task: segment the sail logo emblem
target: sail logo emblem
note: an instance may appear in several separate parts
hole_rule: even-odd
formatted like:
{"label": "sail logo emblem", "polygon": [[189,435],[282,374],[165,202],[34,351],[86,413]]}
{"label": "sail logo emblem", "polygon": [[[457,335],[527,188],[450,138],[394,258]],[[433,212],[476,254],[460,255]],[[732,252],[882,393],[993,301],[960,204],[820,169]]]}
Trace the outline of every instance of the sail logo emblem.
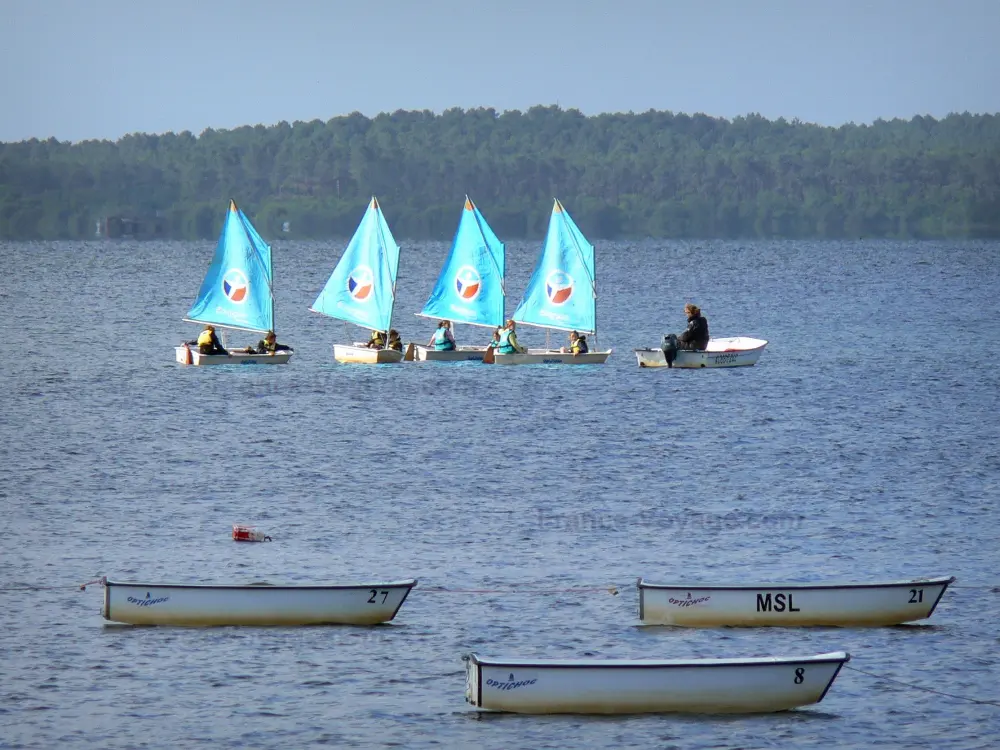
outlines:
{"label": "sail logo emblem", "polygon": [[574,280],[570,275],[560,270],[554,270],[546,277],[545,288],[546,295],[550,303],[559,306],[564,304],[572,297],[574,289]]}
{"label": "sail logo emblem", "polygon": [[482,285],[481,278],[477,270],[473,266],[466,265],[461,267],[455,277],[455,288],[458,295],[463,301],[470,301],[475,299],[478,295]]}
{"label": "sail logo emblem", "polygon": [[349,275],[347,281],[347,289],[352,298],[358,301],[365,302],[370,298],[373,289],[374,281],[374,276],[370,267],[366,265],[358,265]]}
{"label": "sail logo emblem", "polygon": [[237,268],[231,268],[222,276],[222,291],[228,300],[236,304],[241,304],[246,301],[249,290],[249,281],[245,273],[241,270]]}

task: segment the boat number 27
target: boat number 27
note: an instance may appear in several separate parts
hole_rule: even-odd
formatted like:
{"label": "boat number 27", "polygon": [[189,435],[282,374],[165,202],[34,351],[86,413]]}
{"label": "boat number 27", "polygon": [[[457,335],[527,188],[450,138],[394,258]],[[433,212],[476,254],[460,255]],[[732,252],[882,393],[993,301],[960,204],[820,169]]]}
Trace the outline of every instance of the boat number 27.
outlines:
{"label": "boat number 27", "polygon": [[370,589],[369,592],[370,595],[367,601],[369,603],[379,603],[376,598],[377,596],[381,596],[381,603],[385,603],[389,592],[386,590],[382,590]]}
{"label": "boat number 27", "polygon": [[923,600],[923,589],[909,589],[910,597],[907,603],[921,603]]}

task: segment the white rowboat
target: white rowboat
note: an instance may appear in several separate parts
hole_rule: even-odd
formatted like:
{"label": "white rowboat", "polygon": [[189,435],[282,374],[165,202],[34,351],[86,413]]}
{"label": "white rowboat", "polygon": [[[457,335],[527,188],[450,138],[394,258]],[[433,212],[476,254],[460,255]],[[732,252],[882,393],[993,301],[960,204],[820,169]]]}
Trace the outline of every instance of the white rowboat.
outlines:
{"label": "white rowboat", "polygon": [[[752,366],[757,363],[768,341],[749,337],[731,337],[725,338],[711,339],[704,351],[678,350],[672,368],[710,368]],[[639,367],[668,367],[665,356],[661,349],[634,349]]]}
{"label": "white rowboat", "polygon": [[897,582],[824,584],[807,583],[735,585],[655,584],[639,579],[639,618],[644,624],[698,627],[739,626],[888,626],[929,618],[953,577],[940,577]]}
{"label": "white rowboat", "polygon": [[599,714],[619,714],[665,712],[710,713],[756,713],[781,711],[821,701],[844,664],[851,658],[846,652],[833,652],[814,656],[683,660],[493,660],[472,654],[466,657],[466,701],[480,709],[535,714],[560,713]]}
{"label": "white rowboat", "polygon": [[225,585],[125,583],[105,581],[103,617],[110,621],[139,625],[211,626],[231,625],[276,626],[332,624],[371,625],[392,620],[417,581],[411,579],[396,582],[343,585]]}
{"label": "white rowboat", "polygon": [[591,352],[575,356],[571,353],[562,352],[558,350],[534,349],[528,349],[525,353],[494,354],[494,363],[498,365],[507,364],[575,364],[579,365],[594,364],[604,364],[611,354],[612,350],[600,352]]}
{"label": "white rowboat", "polygon": [[182,345],[176,347],[176,362],[183,364],[191,364],[196,366],[215,365],[228,365],[284,364],[288,362],[292,355],[290,351],[282,351],[272,354],[250,354],[243,352],[233,351],[228,355],[205,355],[200,353],[197,346],[190,346]]}

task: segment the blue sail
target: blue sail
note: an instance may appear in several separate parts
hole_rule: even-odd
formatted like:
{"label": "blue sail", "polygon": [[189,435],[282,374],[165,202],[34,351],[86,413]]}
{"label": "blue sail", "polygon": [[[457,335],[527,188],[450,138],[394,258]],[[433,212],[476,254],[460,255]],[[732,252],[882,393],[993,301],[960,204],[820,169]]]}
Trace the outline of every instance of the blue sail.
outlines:
{"label": "blue sail", "polygon": [[473,202],[466,196],[465,204],[449,254],[428,300],[418,315],[476,325],[494,327],[503,325],[505,309],[504,275],[505,271],[505,249]]}
{"label": "blue sail", "polygon": [[399,253],[399,249],[389,229],[376,198],[374,196],[355,233],[324,287],[310,309],[315,312],[372,329],[387,331],[391,326]]}
{"label": "blue sail", "polygon": [[540,257],[520,304],[513,315],[514,321],[545,328],[595,333],[596,325],[596,296],[594,248],[583,235],[561,203],[556,199]]}
{"label": "blue sail", "polygon": [[272,285],[272,267],[271,248],[267,245],[241,210],[232,201],[212,260],[197,297],[185,320],[231,328],[255,331],[270,331],[274,329],[274,303]]}

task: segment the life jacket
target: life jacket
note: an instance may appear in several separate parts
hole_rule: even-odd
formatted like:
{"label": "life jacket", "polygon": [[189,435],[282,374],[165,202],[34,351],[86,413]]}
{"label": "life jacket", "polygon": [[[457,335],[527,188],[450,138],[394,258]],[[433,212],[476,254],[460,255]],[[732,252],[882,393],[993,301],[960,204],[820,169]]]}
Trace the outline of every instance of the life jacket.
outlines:
{"label": "life jacket", "polygon": [[376,345],[380,348],[384,348],[384,338],[381,332],[374,332],[369,342]]}
{"label": "life jacket", "polygon": [[[505,329],[501,334],[500,340],[497,349],[498,353],[503,354],[509,354],[517,351],[514,345],[511,341],[511,336],[515,333],[510,329]],[[516,344],[516,335],[514,341]]]}
{"label": "life jacket", "polygon": [[389,341],[388,348],[394,350],[398,351],[402,351],[403,347],[402,342],[400,338],[396,337],[397,338],[390,338]]}
{"label": "life jacket", "polygon": [[275,353],[277,346],[277,340],[269,343],[266,339],[262,339],[259,343],[258,348],[258,353]]}
{"label": "life jacket", "polygon": [[572,344],[571,349],[574,354],[585,354],[589,352],[589,348],[585,338],[581,336],[576,339]]}
{"label": "life jacket", "polygon": [[201,332],[198,337],[197,342],[198,346],[210,346],[213,342],[213,334],[206,329]]}
{"label": "life jacket", "polygon": [[433,338],[433,342],[435,350],[450,350],[454,349],[454,345],[446,336],[447,329],[443,327],[439,327],[435,332]]}

